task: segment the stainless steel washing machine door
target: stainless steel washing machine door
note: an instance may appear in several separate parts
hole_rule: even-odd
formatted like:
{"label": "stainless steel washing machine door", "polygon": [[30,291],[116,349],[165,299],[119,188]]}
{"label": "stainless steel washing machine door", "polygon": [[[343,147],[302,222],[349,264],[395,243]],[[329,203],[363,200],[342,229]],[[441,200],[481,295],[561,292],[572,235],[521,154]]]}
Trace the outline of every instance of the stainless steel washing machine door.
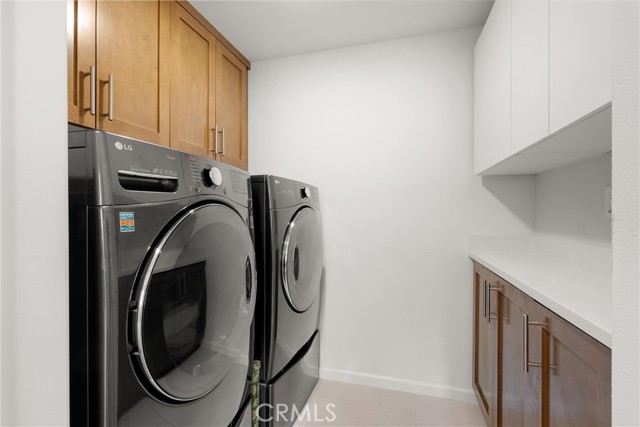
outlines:
{"label": "stainless steel washing machine door", "polygon": [[219,204],[209,204],[191,209],[179,218],[154,245],[137,279],[136,290],[131,302],[133,312],[128,330],[133,344],[132,361],[142,382],[154,397],[174,403],[190,402],[208,394],[220,384],[239,357],[243,357],[241,349],[249,334],[255,305],[256,279],[254,250],[248,228],[240,216],[229,207]]}
{"label": "stainless steel washing machine door", "polygon": [[296,212],[289,224],[284,237],[281,264],[281,272],[283,288],[287,301],[296,312],[304,312],[310,307],[320,291],[320,285],[324,263],[323,256],[323,244],[321,223],[319,215],[313,208],[305,207]]}

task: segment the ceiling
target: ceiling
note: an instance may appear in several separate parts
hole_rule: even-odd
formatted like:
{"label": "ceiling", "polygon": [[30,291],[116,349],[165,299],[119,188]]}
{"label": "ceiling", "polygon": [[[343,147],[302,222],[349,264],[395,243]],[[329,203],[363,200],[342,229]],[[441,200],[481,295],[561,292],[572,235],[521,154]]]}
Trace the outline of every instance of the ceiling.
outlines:
{"label": "ceiling", "polygon": [[231,1],[191,0],[192,4],[237,48],[251,61],[258,61],[385,40],[483,25],[489,13],[493,0],[455,0],[367,1],[363,0],[337,1],[324,0],[316,1],[299,0],[279,1]]}

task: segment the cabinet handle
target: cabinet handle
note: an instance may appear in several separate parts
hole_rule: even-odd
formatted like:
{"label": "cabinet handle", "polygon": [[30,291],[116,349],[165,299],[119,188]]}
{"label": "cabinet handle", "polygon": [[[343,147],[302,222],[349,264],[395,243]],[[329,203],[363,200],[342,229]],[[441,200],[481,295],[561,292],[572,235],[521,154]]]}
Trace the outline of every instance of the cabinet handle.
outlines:
{"label": "cabinet handle", "polygon": [[221,131],[222,137],[221,143],[222,147],[222,149],[221,153],[224,157],[225,153],[225,131],[224,126]]}
{"label": "cabinet handle", "polygon": [[[523,368],[524,372],[529,372],[529,367],[542,367],[542,363],[530,362],[529,359],[529,326],[536,326],[547,327],[549,323],[545,322],[529,321],[529,317],[527,314],[523,314]],[[549,364],[550,369],[555,369],[556,366]]]}
{"label": "cabinet handle", "polygon": [[[84,111],[89,111],[91,115],[96,115],[96,75],[95,66],[91,64],[89,73],[90,79],[90,104],[89,108],[85,108]],[[85,75],[87,73],[82,73]]]}
{"label": "cabinet handle", "polygon": [[493,319],[499,319],[499,316],[495,315],[492,315],[491,310],[491,292],[494,291],[499,291],[500,287],[496,286],[492,286],[487,281],[488,289],[487,294],[488,298],[487,305],[487,310],[488,322],[489,322]]}
{"label": "cabinet handle", "polygon": [[113,75],[109,74],[108,80],[102,80],[101,82],[109,85],[109,94],[108,99],[109,97],[108,113],[106,114],[102,114],[103,116],[107,116],[109,120],[109,121],[113,121],[113,112],[114,98],[114,94],[113,90],[114,82]]}
{"label": "cabinet handle", "polygon": [[528,332],[528,315],[523,313],[523,324],[522,322],[523,328],[523,368],[524,372],[529,372],[529,363]]}
{"label": "cabinet handle", "polygon": [[213,147],[209,150],[215,154],[216,152],[217,154],[218,138],[218,126],[216,125],[215,127],[210,130],[213,132],[213,136],[214,142]]}
{"label": "cabinet handle", "polygon": [[486,320],[487,316],[487,300],[488,302],[487,293],[487,282],[485,279],[483,282],[483,316]]}

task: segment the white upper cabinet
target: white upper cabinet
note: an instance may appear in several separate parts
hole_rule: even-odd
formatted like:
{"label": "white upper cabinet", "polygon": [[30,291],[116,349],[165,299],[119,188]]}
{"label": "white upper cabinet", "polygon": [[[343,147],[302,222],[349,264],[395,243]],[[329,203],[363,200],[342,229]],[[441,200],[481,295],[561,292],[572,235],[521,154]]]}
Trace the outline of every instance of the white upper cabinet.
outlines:
{"label": "white upper cabinet", "polygon": [[512,0],[512,101],[512,153],[518,152],[539,141],[549,135],[549,0]]}
{"label": "white upper cabinet", "polygon": [[612,2],[605,0],[550,0],[549,18],[550,22],[550,132],[554,132],[610,102],[612,98],[611,52],[612,42]]}
{"label": "white upper cabinet", "polygon": [[496,0],[475,48],[474,85],[474,108],[475,112],[474,129],[475,173],[481,172],[510,155],[511,151],[511,71],[511,0]]}
{"label": "white upper cabinet", "polygon": [[611,112],[612,84],[611,80],[612,10],[611,0],[496,0],[475,49],[474,93],[474,143],[475,173],[486,175],[515,174],[532,174],[592,157],[611,150]]}

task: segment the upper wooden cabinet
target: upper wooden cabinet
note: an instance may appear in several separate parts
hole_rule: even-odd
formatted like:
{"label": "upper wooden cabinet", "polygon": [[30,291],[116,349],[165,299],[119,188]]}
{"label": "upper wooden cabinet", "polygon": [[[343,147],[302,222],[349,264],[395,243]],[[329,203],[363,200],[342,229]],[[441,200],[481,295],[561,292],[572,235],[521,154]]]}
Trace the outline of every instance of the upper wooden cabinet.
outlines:
{"label": "upper wooden cabinet", "polygon": [[169,56],[169,3],[165,1],[108,1],[68,0],[68,74],[69,121],[82,125],[96,128],[164,145],[169,145]]}
{"label": "upper wooden cabinet", "polygon": [[68,116],[70,122],[172,147],[187,152],[216,159],[244,169],[248,168],[247,153],[247,78],[249,62],[188,3],[181,1],[120,1],[68,0],[68,78],[69,96]]}
{"label": "upper wooden cabinet", "polygon": [[96,127],[96,99],[95,86],[92,81],[96,79],[95,58],[95,34],[96,4],[95,0],[68,0],[67,7],[67,42],[68,80],[67,84],[68,92],[68,117],[70,122],[89,127]]}
{"label": "upper wooden cabinet", "polygon": [[220,139],[220,146],[216,156],[219,160],[240,168],[247,169],[248,154],[247,113],[247,67],[233,55],[231,51],[218,42],[216,60],[216,117]]}
{"label": "upper wooden cabinet", "polygon": [[215,150],[216,92],[215,76],[216,72],[216,40],[211,33],[183,8],[176,3],[171,3],[171,147],[200,156],[212,156]]}
{"label": "upper wooden cabinet", "polygon": [[107,1],[99,0],[97,4],[97,59],[96,63],[98,72],[98,128],[108,131],[163,145],[169,145],[169,29],[170,3],[166,1]]}

